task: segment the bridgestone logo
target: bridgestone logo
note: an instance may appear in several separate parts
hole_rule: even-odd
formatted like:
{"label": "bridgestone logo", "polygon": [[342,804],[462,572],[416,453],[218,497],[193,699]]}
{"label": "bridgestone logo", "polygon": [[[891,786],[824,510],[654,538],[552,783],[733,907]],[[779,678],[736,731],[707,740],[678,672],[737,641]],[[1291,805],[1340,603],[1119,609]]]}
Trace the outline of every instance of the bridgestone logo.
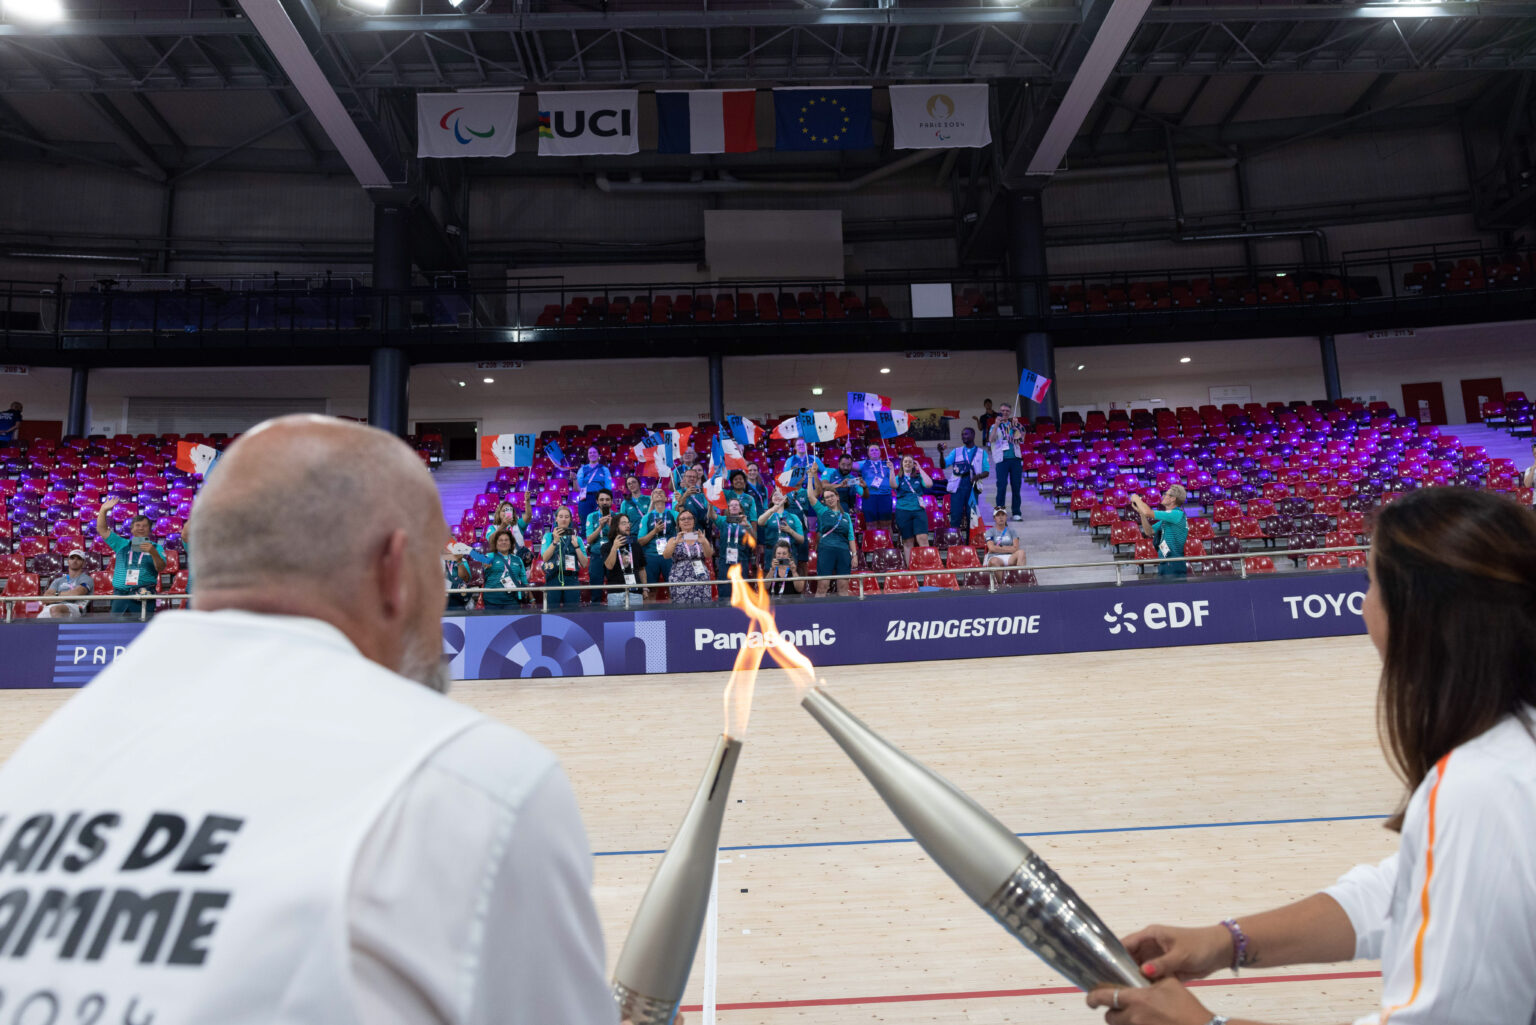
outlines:
{"label": "bridgestone logo", "polygon": [[960,638],[972,638],[1026,634],[1039,634],[1041,616],[1037,615],[1006,617],[983,617],[964,619],[888,620],[886,642]]}
{"label": "bridgestone logo", "polygon": [[744,643],[749,648],[774,648],[786,642],[800,648],[832,645],[836,643],[836,630],[815,624],[810,628],[801,630],[769,631],[766,635],[758,631],[729,633],[717,632],[707,628],[698,628],[694,630],[695,651],[701,651],[708,647],[715,650],[739,650]]}

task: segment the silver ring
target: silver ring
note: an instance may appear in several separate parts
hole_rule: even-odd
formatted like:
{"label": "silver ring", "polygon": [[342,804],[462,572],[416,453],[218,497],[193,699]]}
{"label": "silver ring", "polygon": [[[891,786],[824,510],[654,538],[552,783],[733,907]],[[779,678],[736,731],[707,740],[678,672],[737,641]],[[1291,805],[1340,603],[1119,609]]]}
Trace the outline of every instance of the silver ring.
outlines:
{"label": "silver ring", "polygon": [[1119,995],[1120,989],[1116,988],[1113,992],[1113,1010],[1119,1010]]}

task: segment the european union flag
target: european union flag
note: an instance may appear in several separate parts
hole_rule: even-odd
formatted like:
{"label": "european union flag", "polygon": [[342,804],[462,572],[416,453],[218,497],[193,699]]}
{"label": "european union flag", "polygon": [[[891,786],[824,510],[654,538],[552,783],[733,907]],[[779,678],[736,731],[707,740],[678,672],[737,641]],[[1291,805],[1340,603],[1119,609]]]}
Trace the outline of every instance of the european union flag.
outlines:
{"label": "european union flag", "polygon": [[774,90],[776,141],[776,149],[784,151],[863,149],[873,148],[870,88],[783,88]]}

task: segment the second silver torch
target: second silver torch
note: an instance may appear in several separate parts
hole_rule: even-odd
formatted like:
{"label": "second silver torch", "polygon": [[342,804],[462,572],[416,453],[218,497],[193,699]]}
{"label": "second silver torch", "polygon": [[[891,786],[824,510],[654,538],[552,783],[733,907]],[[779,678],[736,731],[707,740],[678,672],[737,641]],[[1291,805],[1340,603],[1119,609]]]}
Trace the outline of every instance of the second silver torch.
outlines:
{"label": "second silver torch", "polygon": [[671,1025],[683,996],[705,919],[714,878],[721,826],[732,780],[742,743],[724,734],[718,740],[697,791],[638,908],[615,969],[613,988],[622,1020],[638,1025]]}
{"label": "second silver torch", "polygon": [[1124,947],[1087,904],[1026,844],[961,790],[878,735],[819,687],[811,689],[801,703],[851,758],[914,839],[975,903],[983,908],[1032,951],[1081,990],[1090,990],[1101,985],[1140,987],[1149,985]]}

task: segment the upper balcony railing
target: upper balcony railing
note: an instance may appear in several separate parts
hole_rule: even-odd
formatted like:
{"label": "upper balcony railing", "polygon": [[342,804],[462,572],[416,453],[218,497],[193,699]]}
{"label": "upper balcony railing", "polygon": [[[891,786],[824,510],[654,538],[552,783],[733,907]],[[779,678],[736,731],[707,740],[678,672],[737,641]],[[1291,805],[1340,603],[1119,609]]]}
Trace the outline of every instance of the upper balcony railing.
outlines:
{"label": "upper balcony railing", "polygon": [[431,285],[381,294],[357,278],[322,277],[198,278],[140,277],[91,282],[0,282],[0,342],[12,343],[20,336],[168,335],[314,333],[450,335],[481,330],[512,331],[511,340],[552,339],[569,330],[704,329],[723,324],[745,332],[910,322],[927,325],[1019,319],[1049,327],[1089,327],[1107,317],[1126,327],[1157,317],[1163,324],[1200,316],[1254,320],[1282,314],[1352,317],[1385,311],[1464,310],[1475,320],[1483,309],[1520,312],[1536,295],[1536,248],[1494,250],[1468,243],[1352,252],[1325,264],[1090,273],[1022,280],[927,270],[887,271],[850,277],[655,283],[575,284],[556,277],[512,277],[486,282],[447,277]]}

